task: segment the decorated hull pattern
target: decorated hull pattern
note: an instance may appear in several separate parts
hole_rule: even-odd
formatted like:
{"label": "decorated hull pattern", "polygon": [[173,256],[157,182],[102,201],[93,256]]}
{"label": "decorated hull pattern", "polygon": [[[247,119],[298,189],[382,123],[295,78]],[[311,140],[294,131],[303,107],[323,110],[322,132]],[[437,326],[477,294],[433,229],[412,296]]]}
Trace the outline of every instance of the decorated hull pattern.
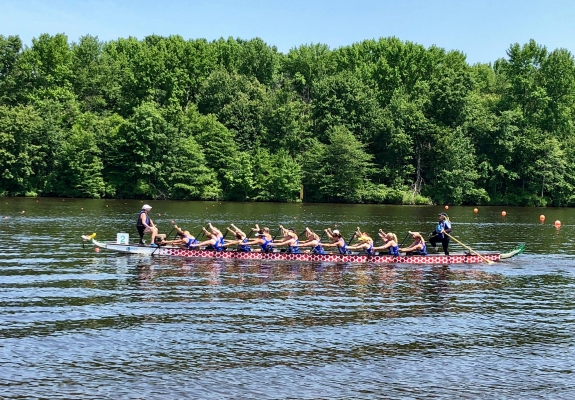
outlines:
{"label": "decorated hull pattern", "polygon": [[225,260],[232,259],[247,260],[286,261],[315,262],[354,263],[399,264],[463,264],[486,263],[485,259],[495,262],[500,260],[500,253],[485,253],[480,256],[473,254],[455,254],[448,256],[441,254],[433,254],[425,256],[413,255],[394,256],[390,255],[377,255],[373,256],[363,255],[343,255],[335,253],[325,254],[317,254],[309,253],[293,254],[282,252],[276,252],[272,253],[227,251],[221,252],[210,250],[193,250],[177,248],[163,247],[157,248],[134,245],[124,245],[110,242],[104,243],[93,240],[94,245],[110,250],[124,253],[160,256]]}

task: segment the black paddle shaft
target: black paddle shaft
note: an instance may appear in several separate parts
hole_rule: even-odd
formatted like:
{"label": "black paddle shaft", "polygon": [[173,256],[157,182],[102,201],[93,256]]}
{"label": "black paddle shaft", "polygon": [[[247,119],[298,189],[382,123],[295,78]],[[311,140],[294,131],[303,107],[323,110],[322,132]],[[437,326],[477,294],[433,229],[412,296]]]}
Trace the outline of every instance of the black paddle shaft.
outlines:
{"label": "black paddle shaft", "polygon": [[410,232],[408,232],[399,246],[399,247],[403,247],[403,246],[405,242],[405,241],[410,234],[408,233]]}
{"label": "black paddle shaft", "polygon": [[348,244],[352,243],[351,242],[357,234],[357,232],[354,232],[351,237],[349,241],[346,243]]}
{"label": "black paddle shaft", "polygon": [[204,232],[203,227],[202,229],[198,235],[197,234],[196,238],[198,241],[204,234]]}
{"label": "black paddle shaft", "polygon": [[281,228],[279,228],[277,233],[276,234],[272,239],[272,241],[275,241],[277,236],[278,236],[281,231]]}
{"label": "black paddle shaft", "polygon": [[[175,227],[173,227],[171,231],[170,230],[169,234],[166,235],[166,238],[169,240],[171,233],[174,231]],[[175,238],[176,236],[174,236],[174,240]],[[177,235],[177,233],[175,234]]]}

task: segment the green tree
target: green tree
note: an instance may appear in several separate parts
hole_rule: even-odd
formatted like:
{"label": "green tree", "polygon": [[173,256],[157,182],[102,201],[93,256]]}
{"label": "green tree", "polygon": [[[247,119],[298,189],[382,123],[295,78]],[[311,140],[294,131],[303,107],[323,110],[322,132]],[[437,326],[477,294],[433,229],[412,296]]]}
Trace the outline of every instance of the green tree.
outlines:
{"label": "green tree", "polygon": [[304,164],[304,193],[307,193],[306,200],[337,202],[362,202],[361,194],[374,166],[371,164],[372,156],[365,151],[365,146],[346,128],[342,126],[336,126],[330,130],[328,134],[329,142],[324,145],[318,143],[314,144],[304,156],[304,160],[310,160]]}
{"label": "green tree", "polygon": [[53,157],[51,173],[47,176],[46,192],[57,196],[101,198],[105,194],[105,185],[102,173],[103,169],[103,164],[99,156],[100,152],[92,127],[94,123],[95,116],[86,114],[77,120],[72,129],[63,140]]}
{"label": "green tree", "polygon": [[18,73],[17,68],[19,58],[23,49],[21,39],[17,36],[11,36],[5,37],[0,34],[0,104],[7,104],[16,105],[17,101],[17,92],[21,90],[17,86],[17,79],[16,74]]}
{"label": "green tree", "polygon": [[270,201],[285,202],[297,200],[300,191],[302,179],[302,172],[298,163],[290,156],[288,152],[282,149],[275,153],[270,153],[267,149],[259,148],[253,152],[253,183],[254,190],[253,200],[258,201]]}
{"label": "green tree", "polygon": [[19,106],[12,108],[5,106],[0,106],[0,172],[2,179],[0,179],[0,195],[22,195],[28,193],[36,193],[38,188],[33,185],[33,178],[37,171],[37,166],[40,161],[41,154],[38,154],[40,148],[42,121],[37,111],[32,106]]}
{"label": "green tree", "polygon": [[229,73],[224,70],[220,69],[213,72],[206,80],[200,91],[198,98],[198,110],[203,114],[215,114],[219,120],[232,134],[240,150],[245,151],[254,149],[259,143],[261,136],[265,134],[265,128],[263,124],[263,117],[266,94],[266,89],[255,80],[251,80],[236,73]]}
{"label": "green tree", "polygon": [[375,93],[354,74],[350,72],[343,72],[317,81],[313,87],[315,97],[312,103],[312,117],[314,121],[315,133],[324,143],[326,132],[333,126],[342,125],[355,134],[356,138],[365,143],[370,143],[382,128],[382,111],[378,103]]}
{"label": "green tree", "polygon": [[442,150],[437,153],[429,176],[430,184],[425,186],[424,195],[428,195],[441,204],[484,204],[489,201],[489,197],[484,189],[477,189],[476,182],[480,176],[477,170],[474,149],[469,139],[460,129],[452,130],[445,127],[438,140],[437,147]]}
{"label": "green tree", "polygon": [[205,116],[198,113],[193,107],[187,111],[187,120],[185,129],[186,135],[191,135],[201,147],[202,151],[205,155],[206,164],[210,166],[217,174],[217,182],[221,183],[223,199],[241,201],[249,200],[253,188],[252,167],[249,156],[246,152],[239,151],[231,133],[227,128],[217,121],[216,117],[212,114]]}
{"label": "green tree", "polygon": [[333,71],[334,66],[329,47],[324,44],[312,44],[310,45],[303,45],[297,48],[291,49],[283,60],[283,64],[281,70],[292,83],[294,88],[304,102],[311,103],[313,96],[312,89],[315,82],[328,75]]}

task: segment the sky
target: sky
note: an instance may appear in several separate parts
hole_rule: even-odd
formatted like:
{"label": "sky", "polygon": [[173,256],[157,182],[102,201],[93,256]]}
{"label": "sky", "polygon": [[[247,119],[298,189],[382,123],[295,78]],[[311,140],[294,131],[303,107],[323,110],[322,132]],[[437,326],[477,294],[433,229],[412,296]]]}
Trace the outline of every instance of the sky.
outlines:
{"label": "sky", "polygon": [[322,43],[333,49],[369,39],[394,36],[403,41],[410,41],[428,47],[433,45],[449,50],[458,50],[466,54],[469,64],[492,62],[506,56],[506,50],[514,43],[525,44],[531,39],[551,50],[563,47],[575,54],[575,0],[241,0],[0,0],[0,36],[18,35],[26,46],[32,46],[32,39],[44,33],[65,33],[71,43],[88,34],[105,41],[132,36],[141,39],[152,34],[164,36],[179,35],[186,39],[204,38],[210,41],[230,37],[246,39],[260,38],[283,53],[305,44]]}

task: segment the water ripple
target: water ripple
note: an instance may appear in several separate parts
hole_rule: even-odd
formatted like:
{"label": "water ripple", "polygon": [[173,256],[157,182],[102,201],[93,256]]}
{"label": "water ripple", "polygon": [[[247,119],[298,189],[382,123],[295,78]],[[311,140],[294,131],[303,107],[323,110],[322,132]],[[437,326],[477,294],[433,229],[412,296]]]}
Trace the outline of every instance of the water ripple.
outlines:
{"label": "water ripple", "polygon": [[[0,239],[12,239],[12,246],[0,255],[0,396],[11,398],[153,399],[178,398],[234,399],[239,398],[275,399],[282,398],[313,399],[353,398],[424,399],[448,398],[575,399],[573,385],[575,333],[575,270],[570,250],[548,254],[529,253],[503,263],[488,265],[419,266],[221,262],[150,258],[96,254],[76,240],[91,220],[99,220],[94,229],[100,231],[117,222],[99,202],[86,201],[83,215],[68,216],[57,207],[52,216],[42,214],[6,220]],[[509,219],[499,224],[493,221],[460,222],[459,230],[510,229],[516,234],[546,227]],[[29,234],[9,234],[9,230],[20,231],[26,226],[38,231],[39,243],[28,242]],[[356,220],[367,224],[379,217],[380,208],[371,208]],[[327,208],[323,216],[315,209],[309,220],[323,221],[338,214]],[[221,217],[242,222],[243,214],[227,210]],[[70,228],[43,233],[47,222]],[[488,247],[491,242],[478,236],[477,247]],[[67,211],[81,203],[72,200],[64,202]],[[511,234],[501,242],[513,246]],[[392,213],[387,221],[400,221]],[[272,209],[262,213],[272,219]],[[565,246],[554,242],[549,248]]]}

